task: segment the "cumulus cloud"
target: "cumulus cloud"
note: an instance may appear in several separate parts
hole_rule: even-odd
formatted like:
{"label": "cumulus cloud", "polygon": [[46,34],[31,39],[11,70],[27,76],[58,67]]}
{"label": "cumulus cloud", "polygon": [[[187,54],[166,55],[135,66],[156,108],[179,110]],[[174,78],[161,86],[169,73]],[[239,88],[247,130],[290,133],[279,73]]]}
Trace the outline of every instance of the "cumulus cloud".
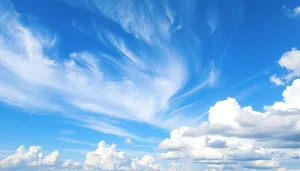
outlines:
{"label": "cumulus cloud", "polygon": [[228,165],[228,163],[236,167],[258,169],[265,169],[278,168],[279,164],[280,158],[284,157],[288,158],[293,154],[292,150],[297,143],[300,132],[299,128],[300,116],[300,93],[300,79],[296,79],[282,92],[283,100],[264,107],[264,111],[255,111],[251,106],[241,107],[239,103],[233,98],[227,98],[226,100],[220,101],[210,108],[208,115],[208,122],[204,122],[198,127],[182,127],[171,132],[170,137],[164,140],[160,143],[160,149],[167,151],[162,155],[168,159],[182,159],[195,161],[203,163],[207,163],[216,168],[221,167],[222,164]]}
{"label": "cumulus cloud", "polygon": [[7,170],[23,168],[30,168],[34,169],[39,168],[57,168],[61,167],[66,168],[75,168],[79,167],[80,163],[78,162],[74,162],[70,160],[63,162],[59,160],[59,152],[55,151],[48,155],[44,157],[42,151],[41,152],[42,148],[41,146],[32,146],[28,148],[30,149],[26,149],[24,145],[22,145],[17,149],[15,154],[10,155],[1,160],[0,161],[0,170],[2,169]]}
{"label": "cumulus cloud", "polygon": [[280,58],[279,62],[280,66],[285,68],[290,72],[286,77],[286,79],[293,79],[291,78],[300,76],[300,51],[295,48],[294,48],[290,50],[292,51],[285,52],[281,58]]}
{"label": "cumulus cloud", "polygon": [[181,157],[181,158],[185,158],[193,160],[206,160],[223,159],[223,154],[213,148],[207,147],[206,144],[206,138],[204,137],[200,137],[202,138],[195,139],[188,137],[183,137],[183,132],[187,131],[188,127],[180,127],[182,128],[172,131],[171,136],[171,137],[162,141],[159,146],[161,150],[165,150],[176,151],[174,152],[169,152],[165,154],[162,154],[163,157],[169,159]]}
{"label": "cumulus cloud", "polygon": [[295,48],[292,48],[291,50],[284,53],[279,60],[278,63],[282,68],[286,69],[288,73],[283,75],[284,76],[279,77],[275,74],[270,77],[270,81],[276,85],[277,86],[281,86],[286,84],[286,82],[288,82],[300,76],[300,51]]}
{"label": "cumulus cloud", "polygon": [[[293,81],[291,85],[286,87],[282,94],[283,98],[283,101],[277,102],[276,102],[271,106],[265,106],[265,109],[270,113],[274,112],[276,113],[280,113],[284,112],[287,114],[295,114],[299,113],[300,105],[300,91],[299,93],[300,87],[300,79],[297,79]],[[297,128],[298,127],[296,123],[295,128]],[[287,117],[286,119],[288,119]]]}
{"label": "cumulus cloud", "polygon": [[136,158],[129,158],[124,151],[117,151],[117,148],[115,144],[109,145],[111,146],[107,145],[104,141],[102,141],[98,144],[98,148],[94,151],[87,154],[84,162],[83,165],[84,170],[134,170],[138,171],[155,170],[159,170],[160,166],[156,164],[153,164],[155,160],[152,156],[148,155],[143,156],[140,160]]}
{"label": "cumulus cloud", "polygon": [[125,152],[117,152],[116,149],[116,145],[112,144],[114,145],[109,146],[103,141],[102,141],[98,144],[98,148],[95,151],[91,152],[86,155],[86,159],[83,164],[85,169],[87,170],[98,169],[105,170],[109,170],[126,169],[130,163],[130,159],[126,156]]}
{"label": "cumulus cloud", "polygon": [[[231,98],[229,98],[226,100],[217,102],[213,107],[210,107],[209,114],[209,122],[212,124],[219,124],[233,126],[237,126],[237,124],[235,120],[239,115],[240,106],[235,99]],[[224,114],[224,111],[226,111],[226,114]]]}
{"label": "cumulus cloud", "polygon": [[110,170],[145,171],[155,171],[155,170],[159,171],[164,169],[158,164],[155,164],[155,160],[153,156],[149,155],[145,155],[140,158],[131,158],[123,151],[118,151],[116,144],[109,145],[102,141],[98,145],[97,150],[87,153],[84,162],[81,164],[80,162],[69,159],[65,161],[59,160],[59,152],[55,151],[48,155],[44,157],[41,151],[42,147],[40,146],[32,146],[27,150],[23,145],[17,149],[15,154],[8,156],[0,161],[0,169],[9,170],[19,170],[25,169],[30,171],[41,170],[49,170],[56,171],[60,170],[73,171],[87,171],[106,170]]}

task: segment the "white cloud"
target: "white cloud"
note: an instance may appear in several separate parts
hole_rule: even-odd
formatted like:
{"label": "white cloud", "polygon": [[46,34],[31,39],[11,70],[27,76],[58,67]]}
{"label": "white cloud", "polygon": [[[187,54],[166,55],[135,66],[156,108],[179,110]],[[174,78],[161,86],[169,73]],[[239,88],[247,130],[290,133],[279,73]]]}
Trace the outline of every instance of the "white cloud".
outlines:
{"label": "white cloud", "polygon": [[[83,0],[75,3],[69,0],[64,0],[69,4],[77,7],[82,8],[98,13],[100,13],[115,22],[121,26],[124,31],[128,33],[133,35],[134,37],[144,41],[149,44],[158,43],[165,40],[169,39],[170,35],[170,30],[174,21],[174,16],[171,11],[169,7],[164,3],[154,3],[150,1],[143,2],[135,1],[123,1],[119,2],[115,1],[104,1],[100,3],[98,1],[94,0],[88,3]],[[161,6],[165,7],[161,12],[159,8]],[[139,19],[136,17],[139,16]]]}
{"label": "white cloud", "polygon": [[[167,119],[164,115],[160,115],[159,121],[156,116],[167,111],[169,106],[169,100],[184,84],[186,76],[186,70],[185,65],[178,55],[174,54],[170,51],[165,51],[161,54],[163,59],[155,62],[153,66],[148,66],[153,70],[149,72],[126,63],[123,64],[126,69],[122,72],[118,73],[120,77],[116,78],[103,68],[102,56],[96,56],[88,52],[70,53],[70,56],[64,60],[57,60],[49,54],[44,51],[46,47],[51,49],[52,42],[41,40],[47,40],[47,36],[25,26],[19,21],[18,16],[10,9],[0,9],[6,11],[1,17],[1,33],[6,36],[1,39],[0,58],[0,69],[6,77],[3,78],[0,84],[1,100],[9,103],[28,108],[32,107],[39,108],[44,108],[66,112],[72,107],[76,107],[91,112],[112,117],[136,121],[145,122],[163,127],[163,121]],[[82,119],[88,117],[78,114],[73,114],[72,119],[76,118],[80,122],[85,122],[79,125],[106,133],[135,138],[130,133],[112,124],[102,123],[96,119],[91,123],[91,119]],[[136,63],[139,63],[137,57],[128,49],[124,43],[117,43],[117,49]],[[52,99],[58,99],[67,104],[66,106],[62,104]]]}
{"label": "white cloud", "polygon": [[98,144],[98,148],[94,151],[87,154],[84,162],[83,165],[84,170],[92,170],[96,169],[107,170],[135,170],[139,171],[150,170],[157,170],[159,169],[159,165],[157,165],[153,164],[154,160],[153,156],[147,155],[143,156],[141,160],[134,158],[133,159],[128,157],[124,151],[117,151],[117,148],[115,144],[110,145],[112,146],[107,145],[104,141],[102,141]]}
{"label": "white cloud", "polygon": [[85,160],[82,165],[78,161],[74,161],[70,159],[63,161],[59,161],[59,152],[55,151],[48,155],[44,157],[41,151],[42,147],[40,146],[31,146],[28,151],[24,146],[18,148],[15,154],[8,156],[0,161],[0,170],[13,170],[24,169],[32,171],[39,170],[50,170],[54,171],[58,170],[67,171],[81,171],[85,170],[89,171],[102,170],[117,170],[140,171],[158,171],[162,169],[159,164],[154,164],[155,160],[151,155],[144,155],[141,159],[128,157],[124,151],[118,151],[116,144],[108,145],[102,140],[98,145],[97,150],[87,153]]}
{"label": "white cloud", "polygon": [[154,160],[155,161],[153,157],[149,155],[144,155],[146,156],[143,156],[141,160],[137,159],[133,159],[131,165],[132,169],[135,170],[143,171],[150,170],[148,171],[152,170],[150,171],[160,170],[160,168],[161,168],[159,164],[153,164]]}
{"label": "white cloud", "polygon": [[[149,1],[148,2],[140,3],[122,1],[122,2],[107,1],[103,1],[101,4],[97,1],[93,1],[92,4],[103,14],[107,17],[118,23],[125,31],[132,34],[136,37],[145,41],[149,43],[157,42],[158,41],[156,36],[161,36],[167,39],[169,36],[169,30],[172,24],[172,20],[167,20],[170,15],[160,15],[160,12],[155,8],[156,4]],[[136,16],[139,16],[140,20],[136,20]]]}
{"label": "white cloud", "polygon": [[273,112],[274,109],[276,111],[280,110],[284,111],[299,110],[300,108],[300,79],[297,79],[293,81],[291,85],[286,87],[282,94],[283,98],[283,101],[279,102],[275,102],[272,106],[267,106],[265,107],[267,111]]}
{"label": "white cloud", "polygon": [[[162,141],[159,146],[163,151],[160,155],[160,159],[169,160],[193,162],[197,162],[208,165],[208,170],[233,169],[270,169],[279,168],[281,159],[292,159],[289,157],[295,154],[294,147],[288,145],[283,148],[276,145],[281,144],[286,144],[299,141],[295,139],[300,133],[298,127],[300,122],[299,109],[300,109],[299,100],[300,95],[298,90],[300,87],[300,79],[295,79],[291,85],[287,86],[283,93],[283,101],[277,102],[270,106],[266,106],[264,112],[254,111],[251,106],[242,107],[235,99],[229,98],[223,101],[217,102],[209,111],[209,119],[198,127],[182,127],[171,132],[170,137]],[[40,151],[42,147],[38,146],[32,147],[27,151],[23,146],[18,149],[16,154],[7,157],[0,162],[2,168],[22,166],[33,167],[47,167],[52,166],[56,168],[61,167],[66,167],[87,170],[99,169],[106,170],[165,170],[159,165],[155,164],[154,156],[146,155],[140,158],[130,157],[123,151],[118,151],[115,144],[108,145],[102,140],[95,151],[86,154],[86,158],[81,167],[79,163],[68,160],[61,163],[58,159],[58,152],[54,152],[44,158]],[[229,116],[225,120],[214,119],[218,116],[222,116],[222,113]],[[175,166],[171,165],[169,169],[182,168],[181,166]]]}
{"label": "white cloud", "polygon": [[[0,170],[3,169],[10,169],[27,168],[31,168],[46,167],[44,168],[51,167],[55,167],[53,168],[60,167],[61,162],[59,159],[59,152],[55,151],[48,155],[44,157],[42,151],[41,153],[42,147],[40,146],[30,146],[28,150],[22,145],[17,149],[15,154],[10,155],[1,160],[0,161]],[[70,160],[68,160],[62,164],[63,167],[68,168],[72,167],[76,167],[80,165],[79,162],[74,162]]]}
{"label": "white cloud", "polygon": [[300,17],[300,6],[295,7],[294,9],[289,9],[285,7],[287,6],[283,6],[283,8],[285,11],[286,16],[293,18],[297,18]]}
{"label": "white cloud", "polygon": [[177,100],[185,97],[197,92],[201,89],[207,86],[212,86],[216,84],[217,80],[217,77],[218,79],[220,73],[216,68],[214,63],[212,63],[208,77],[208,78],[199,84],[197,85],[193,88],[189,90],[188,90],[181,95],[177,96],[175,99]]}
{"label": "white cloud", "polygon": [[275,75],[277,74],[275,74],[270,77],[270,81],[276,85],[277,86],[285,85],[285,84],[280,78]]}
{"label": "white cloud", "polygon": [[300,6],[299,6],[295,8],[294,11],[294,15],[300,16]]}
{"label": "white cloud", "polygon": [[0,100],[5,101],[5,102],[10,103],[14,105],[23,105],[23,102],[26,101],[30,103],[30,98],[21,92],[16,89],[13,88],[9,86],[4,83],[0,82],[0,91],[1,95]]}
{"label": "white cloud", "polygon": [[281,77],[277,77],[276,74],[275,74],[270,77],[270,81],[276,85],[278,86],[283,85],[285,85],[285,83],[294,79],[300,76],[300,51],[295,48],[292,48],[291,50],[284,53],[281,57],[278,62],[281,67],[286,69],[288,72],[289,73]]}
{"label": "white cloud", "polygon": [[187,131],[188,127],[182,127],[179,129],[173,130],[170,137],[162,141],[159,146],[161,150],[167,150],[168,152],[164,154],[162,154],[162,157],[166,159],[170,159],[187,158],[193,160],[206,160],[223,159],[223,155],[218,151],[212,148],[208,147],[206,147],[206,141],[205,137],[197,138],[198,139],[187,137],[183,137],[183,132]]}
{"label": "white cloud", "polygon": [[34,161],[37,160],[43,156],[40,153],[41,147],[39,146],[34,146],[30,147],[28,151],[26,150],[24,146],[20,146],[16,151],[16,154],[11,155],[0,161],[0,164],[1,168],[5,168],[12,167],[23,164],[24,161],[27,165]]}
{"label": "white cloud", "polygon": [[209,122],[212,124],[220,124],[232,126],[236,126],[238,125],[235,120],[239,115],[240,106],[235,99],[231,98],[229,98],[226,100],[217,102],[213,107],[210,107],[209,114]]}
{"label": "white cloud", "polygon": [[[21,22],[20,15],[14,11],[13,6],[5,7],[1,6],[1,12],[0,31],[1,35],[0,48],[0,68],[2,79],[0,83],[0,100],[10,104],[19,106],[24,108],[45,109],[58,111],[73,119],[70,123],[105,133],[133,139],[143,139],[109,121],[115,118],[138,122],[142,122],[169,129],[187,124],[199,122],[192,117],[188,117],[179,111],[172,113],[173,107],[176,110],[178,104],[171,100],[179,96],[179,92],[185,96],[196,92],[201,88],[215,84],[219,73],[214,64],[208,69],[204,68],[208,78],[201,78],[203,82],[186,92],[182,91],[188,80],[189,72],[186,57],[176,51],[169,43],[164,44],[155,41],[163,41],[169,37],[169,30],[175,19],[175,14],[169,7],[165,7],[161,14],[157,13],[154,2],[147,2],[143,6],[137,0],[137,4],[130,2],[113,3],[109,0],[100,4],[94,0],[90,5],[110,19],[118,23],[127,32],[147,42],[147,49],[140,49],[134,47],[119,35],[110,32],[108,28],[96,29],[98,35],[103,34],[102,44],[110,50],[112,54],[97,53],[93,54],[87,51],[71,52],[69,56],[62,57],[53,55],[52,51],[56,45],[57,37],[52,36],[38,27],[28,27]],[[109,122],[103,122],[102,118],[106,118]],[[83,110],[82,115],[77,109]],[[83,3],[82,7],[87,4]]]}
{"label": "white cloud", "polygon": [[294,48],[290,50],[292,51],[285,52],[282,56],[279,61],[280,66],[285,68],[290,72],[286,77],[286,79],[290,80],[291,79],[295,77],[296,77],[300,76],[300,51],[295,48]]}
{"label": "white cloud", "polygon": [[116,126],[107,122],[104,122],[100,120],[102,119],[90,118],[82,118],[82,116],[78,117],[80,118],[76,118],[79,120],[84,123],[80,124],[74,124],[83,127],[88,128],[92,130],[98,131],[103,133],[115,135],[123,137],[128,137],[139,140],[143,140],[141,138],[136,136],[124,129],[118,126]]}
{"label": "white cloud", "polygon": [[58,151],[54,151],[54,152],[50,154],[43,159],[40,158],[42,158],[42,154],[40,153],[38,157],[39,157],[39,160],[38,161],[34,161],[31,163],[28,164],[31,166],[54,166],[57,162],[58,156],[59,158],[59,153]]}
{"label": "white cloud", "polygon": [[[300,117],[300,79],[295,79],[291,85],[286,87],[286,90],[282,93],[283,97],[283,101],[274,103],[273,105],[264,107],[265,111],[263,112],[253,110],[251,106],[242,107],[235,99],[231,98],[218,102],[213,106],[209,110],[208,122],[203,122],[200,126],[195,128],[191,127],[182,127],[171,132],[170,137],[161,142],[160,149],[167,151],[162,154],[163,158],[168,159],[186,159],[210,164],[210,167],[222,167],[222,164],[227,165],[235,164],[235,167],[258,169],[265,169],[278,168],[281,157],[290,158],[294,151],[289,149],[295,148],[294,143],[298,141],[297,137],[300,135],[299,129]],[[214,147],[214,142],[217,142]]]}

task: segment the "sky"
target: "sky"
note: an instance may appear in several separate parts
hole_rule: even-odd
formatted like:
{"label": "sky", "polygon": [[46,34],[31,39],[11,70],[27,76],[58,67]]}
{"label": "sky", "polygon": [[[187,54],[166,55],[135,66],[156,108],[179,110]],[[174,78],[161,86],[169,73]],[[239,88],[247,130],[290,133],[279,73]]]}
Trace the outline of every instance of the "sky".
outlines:
{"label": "sky", "polygon": [[258,0],[134,0],[1,0],[0,5],[0,171],[109,171],[214,171],[229,170],[244,171],[259,170],[282,171],[300,171],[300,2],[295,0],[262,1]]}

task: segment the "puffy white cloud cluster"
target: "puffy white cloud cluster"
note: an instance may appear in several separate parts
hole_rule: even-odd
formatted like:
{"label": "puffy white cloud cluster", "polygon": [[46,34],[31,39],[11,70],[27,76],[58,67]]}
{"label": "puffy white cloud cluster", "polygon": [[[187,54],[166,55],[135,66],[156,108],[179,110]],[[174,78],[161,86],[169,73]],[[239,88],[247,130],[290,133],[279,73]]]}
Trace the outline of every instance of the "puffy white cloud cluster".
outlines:
{"label": "puffy white cloud cluster", "polygon": [[95,151],[91,152],[86,155],[86,158],[83,164],[83,169],[86,170],[132,170],[137,171],[156,170],[160,170],[160,166],[156,164],[153,164],[155,160],[152,156],[148,155],[143,156],[141,160],[140,160],[136,158],[131,158],[127,156],[125,152],[121,151],[117,151],[117,148],[115,144],[109,145],[111,146],[107,145],[104,141],[102,141],[98,144],[98,148]]}
{"label": "puffy white cloud cluster", "polygon": [[[131,158],[123,151],[118,151],[116,144],[108,145],[102,140],[98,145],[97,149],[93,151],[86,154],[86,158],[82,165],[78,161],[74,161],[70,159],[63,161],[59,161],[59,153],[55,151],[47,156],[43,157],[41,150],[41,146],[31,146],[28,151],[22,146],[17,149],[15,154],[8,156],[0,161],[0,170],[21,170],[25,168],[30,171],[41,170],[49,170],[56,171],[60,170],[73,171],[102,171],[111,170],[118,171],[116,170],[137,171],[159,171],[163,168],[158,164],[154,164],[155,160],[153,156],[147,155],[143,156],[141,159],[135,158]],[[175,168],[175,165],[170,165],[170,169]]]}
{"label": "puffy white cloud cluster", "polygon": [[7,170],[12,168],[16,169],[21,168],[31,167],[36,168],[42,167],[51,168],[61,167],[60,166],[64,168],[75,168],[80,166],[80,162],[74,162],[70,160],[68,160],[62,163],[59,159],[59,152],[55,151],[48,155],[44,157],[43,158],[43,153],[41,152],[42,148],[41,146],[30,146],[28,150],[22,145],[17,149],[15,154],[8,156],[0,161],[0,170],[2,169]]}
{"label": "puffy white cloud cluster", "polygon": [[296,149],[300,148],[299,138],[300,134],[300,79],[296,79],[282,92],[283,100],[275,103],[269,106],[265,106],[263,112],[253,110],[252,106],[241,107],[239,103],[233,98],[227,98],[226,100],[220,101],[210,108],[208,115],[208,122],[204,122],[197,127],[182,127],[171,132],[170,137],[162,141],[159,147],[166,152],[161,155],[162,159],[176,160],[183,160],[204,163],[208,163],[208,170],[216,170],[226,168],[230,168],[239,170],[246,169],[264,169],[279,168],[281,158],[295,158],[296,154],[292,149]]}
{"label": "puffy white cloud cluster", "polygon": [[300,76],[300,50],[295,49],[297,48],[292,48],[291,51],[285,52],[281,58],[280,58],[279,62],[280,66],[285,68],[291,72],[287,75],[287,79],[290,79],[294,77]]}
{"label": "puffy white cloud cluster", "polygon": [[276,85],[278,86],[283,85],[284,85],[286,81],[289,81],[295,78],[300,76],[300,50],[295,49],[297,48],[292,48],[291,50],[284,53],[281,57],[278,62],[281,67],[286,69],[288,72],[288,74],[281,77],[279,77],[275,74],[270,77],[270,81]]}

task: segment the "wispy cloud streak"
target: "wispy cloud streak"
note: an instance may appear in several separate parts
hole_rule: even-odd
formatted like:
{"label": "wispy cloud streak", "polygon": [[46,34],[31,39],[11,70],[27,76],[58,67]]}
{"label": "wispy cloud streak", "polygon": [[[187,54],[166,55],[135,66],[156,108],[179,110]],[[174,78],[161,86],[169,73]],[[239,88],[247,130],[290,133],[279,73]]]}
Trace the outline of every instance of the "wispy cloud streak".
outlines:
{"label": "wispy cloud streak", "polygon": [[[76,125],[102,132],[119,136],[129,137],[138,140],[143,139],[135,135],[113,123],[100,121],[99,117],[104,117],[108,120],[115,118],[152,124],[164,128],[169,128],[179,124],[184,124],[192,121],[192,118],[187,118],[179,114],[169,118],[167,113],[172,113],[171,105],[173,105],[171,99],[181,98],[199,91],[202,88],[214,84],[218,75],[215,66],[207,73],[208,77],[204,83],[179,95],[178,92],[184,88],[190,75],[186,58],[183,54],[178,52],[173,45],[167,42],[171,35],[170,29],[177,19],[174,12],[166,4],[160,5],[148,0],[144,3],[129,1],[121,1],[117,3],[110,1],[104,1],[101,5],[96,1],[92,1],[87,8],[95,12],[95,10],[114,22],[118,23],[127,34],[133,35],[132,40],[145,42],[141,48],[136,48],[120,34],[116,34],[105,27],[100,29],[95,21],[92,26],[95,30],[95,39],[99,40],[102,45],[108,48],[111,52],[92,53],[87,51],[69,52],[69,56],[57,57],[49,53],[56,44],[57,38],[40,31],[36,28],[25,26],[20,19],[20,15],[16,13],[12,7],[1,6],[0,31],[1,35],[0,48],[0,65],[1,75],[5,76],[0,83],[0,99],[4,102],[26,108],[38,108],[58,110],[70,118],[75,120]],[[73,25],[82,32],[86,32],[73,21]],[[75,110],[85,111],[71,114]]]}

